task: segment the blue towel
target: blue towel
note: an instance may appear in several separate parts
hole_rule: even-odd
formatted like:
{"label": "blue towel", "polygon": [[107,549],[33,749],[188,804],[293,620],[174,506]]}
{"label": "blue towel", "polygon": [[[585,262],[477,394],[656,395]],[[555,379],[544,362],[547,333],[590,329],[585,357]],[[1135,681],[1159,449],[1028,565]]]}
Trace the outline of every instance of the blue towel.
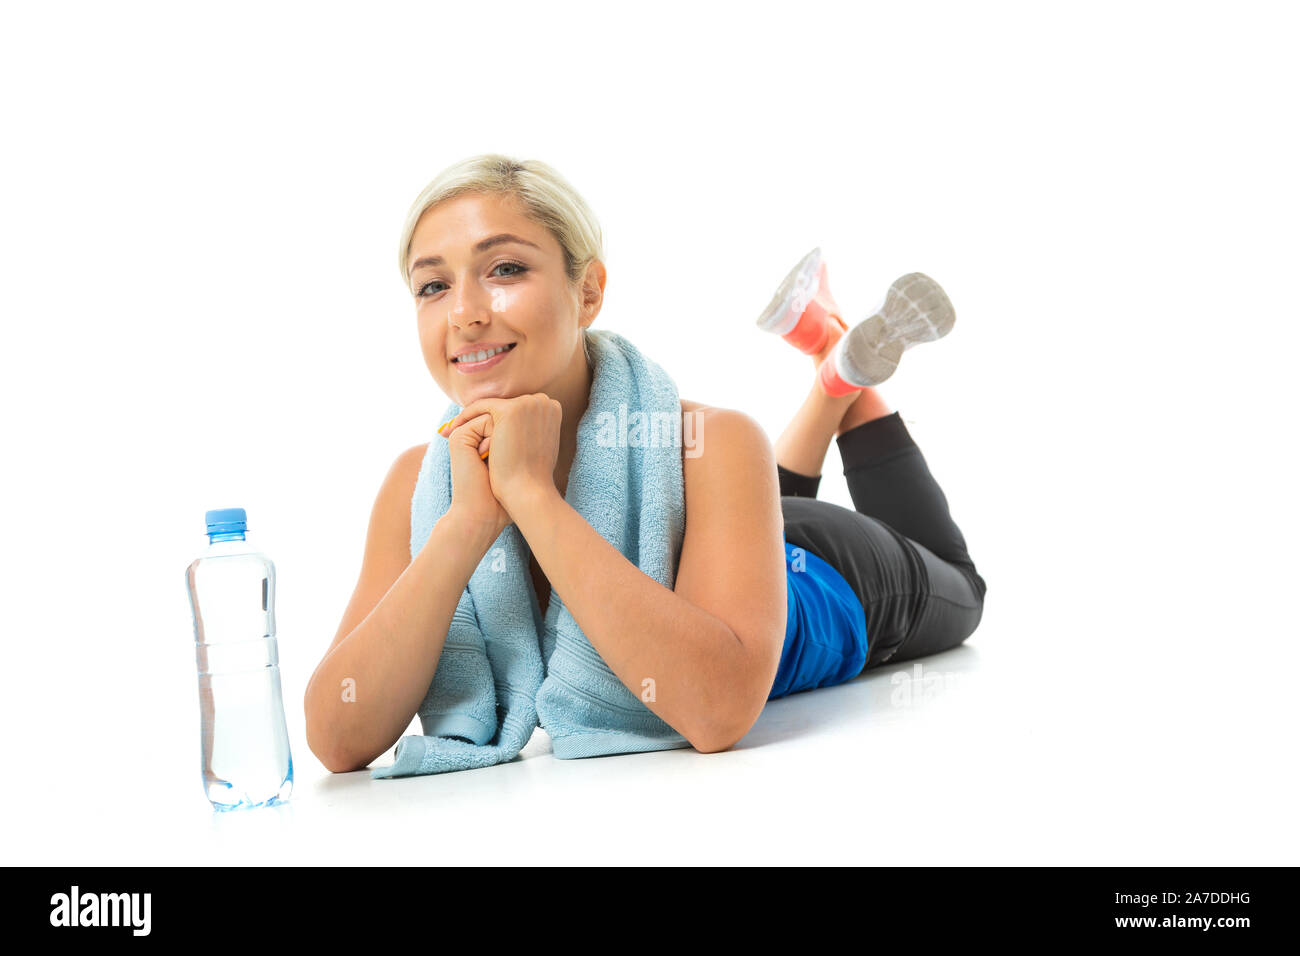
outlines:
{"label": "blue towel", "polygon": [[[486,553],[458,601],[432,683],[418,713],[424,735],[406,735],[397,742],[394,764],[371,771],[375,779],[438,773],[490,766],[514,759],[540,723],[551,738],[555,757],[565,759],[690,747],[689,743],[623,684],[594,649],[557,593],[552,593],[544,619],[528,568],[529,548],[516,526],[510,523]],[[589,333],[593,376],[588,407],[578,424],[576,453],[563,497],[589,524],[646,575],[673,589],[685,526],[680,397],[673,379],[625,338],[607,329]],[[423,461],[412,499],[410,549],[413,560],[450,504],[452,489],[448,442],[436,434]],[[437,420],[446,421],[462,409],[454,402]],[[637,621],[628,620],[629,639],[636,639]]]}

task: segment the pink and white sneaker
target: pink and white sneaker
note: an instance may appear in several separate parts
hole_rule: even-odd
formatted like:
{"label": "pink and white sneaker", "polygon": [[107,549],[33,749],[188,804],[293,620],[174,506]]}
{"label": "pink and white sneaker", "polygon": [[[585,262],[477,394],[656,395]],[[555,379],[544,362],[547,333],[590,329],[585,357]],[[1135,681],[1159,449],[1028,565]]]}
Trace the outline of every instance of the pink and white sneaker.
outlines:
{"label": "pink and white sneaker", "polygon": [[769,304],[755,322],[760,328],[778,335],[805,354],[815,355],[823,349],[829,336],[830,323],[835,322],[844,330],[849,329],[828,288],[827,271],[819,248],[813,248],[790,272],[781,283]]}

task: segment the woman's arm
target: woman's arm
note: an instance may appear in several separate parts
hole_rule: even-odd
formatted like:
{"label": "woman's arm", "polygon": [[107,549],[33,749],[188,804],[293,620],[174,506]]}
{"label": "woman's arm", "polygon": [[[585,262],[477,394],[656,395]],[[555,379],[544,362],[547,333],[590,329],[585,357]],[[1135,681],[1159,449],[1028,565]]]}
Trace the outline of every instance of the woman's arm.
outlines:
{"label": "woman's arm", "polygon": [[[746,734],[763,708],[776,675],[783,643],[787,605],[782,515],[774,454],[767,436],[751,417],[728,409],[708,409],[698,413],[703,454],[685,459],[687,527],[674,590],[669,590],[637,568],[567,503],[553,484],[538,483],[512,505],[511,514],[542,569],[590,642],[626,687],[701,752],[725,750]],[[647,699],[643,680],[653,679],[654,699]]]}
{"label": "woman's arm", "polygon": [[448,511],[438,521],[414,560],[410,560],[410,500],[426,446],[417,446],[402,454],[392,467],[373,507],[360,579],[332,645],[310,679],[304,701],[308,747],[332,773],[362,769],[396,742],[411,720],[431,685],[455,608],[471,575],[494,541],[486,531]]}

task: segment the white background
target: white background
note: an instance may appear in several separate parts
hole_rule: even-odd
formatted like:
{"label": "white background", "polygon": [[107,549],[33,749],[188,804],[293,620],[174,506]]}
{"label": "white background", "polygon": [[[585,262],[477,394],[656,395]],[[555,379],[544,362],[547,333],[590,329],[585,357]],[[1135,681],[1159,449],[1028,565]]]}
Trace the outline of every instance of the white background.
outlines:
{"label": "white background", "polygon": [[[653,4],[495,4],[6,5],[0,28],[3,164],[4,644],[2,835],[7,863],[465,862],[469,861],[1297,864],[1295,402],[1297,221],[1294,18],[1287,4]],[[373,497],[396,454],[429,438],[445,401],[420,360],[411,299],[395,268],[399,226],[418,191],[449,163],[490,150],[550,162],[586,196],[604,227],[609,278],[599,325],[625,334],[673,373],[685,398],[746,410],[775,438],[811,382],[812,363],[753,322],[786,271],[814,244],[826,253],[833,293],[854,322],[874,311],[894,277],[921,270],[941,281],[958,310],[952,335],[911,352],[883,391],[919,441],[990,588],[980,629],[957,651],[773,703],[736,748],[555,761],[541,732],[517,762],[487,770],[391,781],[327,773],[305,746],[302,694],[354,587]],[[204,546],[205,509],[246,507],[251,539],[277,563],[279,646],[296,781],[288,807],[215,815],[201,792],[193,635],[183,571]],[[821,496],[852,507],[832,446]]]}

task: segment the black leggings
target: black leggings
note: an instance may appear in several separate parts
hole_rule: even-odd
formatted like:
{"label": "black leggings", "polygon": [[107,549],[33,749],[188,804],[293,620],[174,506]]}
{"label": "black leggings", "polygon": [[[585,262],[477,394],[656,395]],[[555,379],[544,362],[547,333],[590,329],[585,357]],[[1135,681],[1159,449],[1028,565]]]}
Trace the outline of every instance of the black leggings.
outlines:
{"label": "black leggings", "polygon": [[847,430],[836,438],[855,511],[815,498],[821,477],[801,475],[777,465],[787,541],[818,556],[837,570],[859,598],[865,611],[868,654],[864,671],[888,661],[901,662],[956,647],[972,634],[981,619],[986,585],[968,554],[964,537],[950,516],[947,500],[897,412]]}

